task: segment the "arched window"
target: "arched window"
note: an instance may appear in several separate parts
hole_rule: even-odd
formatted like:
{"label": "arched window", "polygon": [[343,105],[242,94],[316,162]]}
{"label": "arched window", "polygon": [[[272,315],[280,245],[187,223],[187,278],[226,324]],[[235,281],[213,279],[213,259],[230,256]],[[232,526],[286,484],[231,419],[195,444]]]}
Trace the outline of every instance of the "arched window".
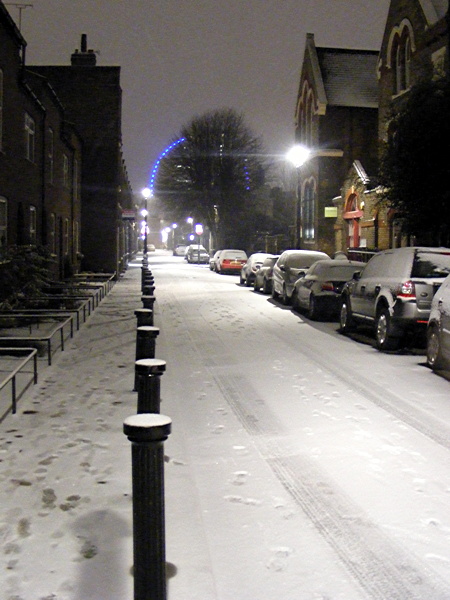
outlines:
{"label": "arched window", "polygon": [[388,64],[393,70],[394,77],[393,86],[393,90],[394,94],[398,94],[408,89],[411,85],[411,59],[413,47],[411,24],[405,19],[399,26],[393,30],[390,42],[390,53],[388,53]]}
{"label": "arched window", "polygon": [[304,241],[311,242],[315,239],[315,187],[313,182],[307,182],[303,190],[302,217],[302,236]]}

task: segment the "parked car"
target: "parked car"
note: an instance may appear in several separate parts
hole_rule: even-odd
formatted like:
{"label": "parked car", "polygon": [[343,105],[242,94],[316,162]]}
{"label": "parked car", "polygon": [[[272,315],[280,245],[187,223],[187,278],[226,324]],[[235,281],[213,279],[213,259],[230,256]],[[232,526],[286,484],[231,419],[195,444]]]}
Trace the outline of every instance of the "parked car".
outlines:
{"label": "parked car", "polygon": [[244,265],[241,270],[240,277],[240,283],[244,284],[248,287],[252,286],[255,279],[256,274],[264,262],[265,258],[272,256],[272,255],[268,253],[257,252],[250,255],[247,261]]}
{"label": "parked car", "polygon": [[208,253],[205,249],[199,248],[201,249],[195,248],[190,248],[187,254],[187,262],[191,264],[194,263],[209,264],[210,257]]}
{"label": "parked car", "polygon": [[295,282],[304,275],[306,271],[315,261],[330,258],[326,253],[318,251],[300,250],[293,249],[291,250],[286,250],[280,255],[273,268],[272,298],[276,299],[280,296],[284,304],[290,304]]}
{"label": "parked car", "polygon": [[155,252],[156,250],[156,248],[154,244],[148,244],[148,251],[151,252]]}
{"label": "parked car", "polygon": [[307,270],[305,276],[296,281],[292,297],[292,304],[295,309],[307,311],[308,317],[313,320],[317,320],[323,317],[330,319],[338,319],[341,303],[341,293],[345,283],[353,278],[354,273],[362,270],[366,266],[363,262],[338,259],[318,260]]}
{"label": "parked car", "polygon": [[340,329],[344,334],[361,325],[374,327],[377,349],[384,351],[397,349],[406,334],[413,335],[416,339],[425,336],[433,297],[450,271],[450,248],[404,247],[380,252],[371,258],[361,273],[354,276],[352,280],[346,283],[343,289],[340,316]]}
{"label": "parked car", "polygon": [[244,250],[234,249],[225,249],[220,252],[216,265],[216,272],[221,273],[240,273],[242,267],[247,260],[247,255]]}
{"label": "parked car", "polygon": [[444,281],[435,294],[432,301],[430,315],[427,328],[427,363],[433,370],[446,369],[450,369],[450,274]]}
{"label": "parked car", "polygon": [[211,271],[215,271],[217,270],[216,267],[218,258],[220,254],[221,250],[217,250],[211,258],[210,256],[209,267]]}
{"label": "parked car", "polygon": [[262,290],[264,294],[271,294],[272,290],[272,283],[273,267],[280,255],[271,255],[265,259],[259,270],[256,273],[253,286],[255,291],[258,291]]}
{"label": "parked car", "polygon": [[191,244],[186,247],[186,248],[184,256],[185,260],[188,260],[188,254],[194,250],[201,250],[207,252],[206,249],[203,245],[195,244]]}
{"label": "parked car", "polygon": [[184,258],[187,249],[187,245],[183,244],[179,244],[177,245],[176,245],[173,251],[173,256],[183,256]]}

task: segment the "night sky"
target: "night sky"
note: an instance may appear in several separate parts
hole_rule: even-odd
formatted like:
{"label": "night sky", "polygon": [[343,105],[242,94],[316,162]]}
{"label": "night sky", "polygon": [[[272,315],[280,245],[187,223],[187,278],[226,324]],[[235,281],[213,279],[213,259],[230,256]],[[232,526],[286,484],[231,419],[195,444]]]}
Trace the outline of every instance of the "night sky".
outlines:
{"label": "night sky", "polygon": [[[293,142],[293,126],[296,97],[307,32],[314,33],[317,46],[379,50],[390,0],[81,0],[25,0],[33,6],[21,11],[21,32],[27,42],[26,64],[68,65],[73,51],[80,46],[81,34],[86,32],[88,47],[97,52],[97,66],[121,65],[121,83],[123,91],[123,119],[122,124],[125,161],[133,191],[138,194],[147,184],[155,161],[168,144],[193,117],[213,109],[228,107],[243,113],[246,123],[256,135],[261,136],[267,153],[281,158]],[[6,5],[18,26],[20,20],[18,7]]]}

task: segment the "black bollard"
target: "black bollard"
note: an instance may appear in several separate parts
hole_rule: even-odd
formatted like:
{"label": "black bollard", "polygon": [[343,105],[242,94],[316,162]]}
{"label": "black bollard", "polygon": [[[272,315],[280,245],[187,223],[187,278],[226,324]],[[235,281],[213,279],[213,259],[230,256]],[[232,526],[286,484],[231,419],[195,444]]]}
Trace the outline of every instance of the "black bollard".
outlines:
{"label": "black bollard", "polygon": [[154,295],[155,287],[154,285],[149,285],[146,283],[145,282],[142,291],[143,295],[148,296]]}
{"label": "black bollard", "polygon": [[164,456],[163,443],[171,432],[171,419],[164,415],[147,413],[130,416],[124,421],[123,428],[124,433],[132,443],[132,476],[133,522],[134,600],[166,600],[165,522],[164,487]]}
{"label": "black bollard", "polygon": [[[146,358],[155,358],[156,337],[159,335],[159,328],[151,326],[141,326],[137,328],[135,361]],[[134,386],[133,391],[137,391],[137,378],[135,372]]]}
{"label": "black bollard", "polygon": [[156,299],[154,295],[142,295],[141,299],[143,304],[143,307],[149,309],[153,310],[153,306]]}
{"label": "black bollard", "polygon": [[154,358],[148,359],[140,359],[135,362],[135,372],[137,383],[136,385],[138,394],[137,405],[137,413],[159,413],[161,398],[160,392],[161,386],[161,375],[166,371],[166,361]]}
{"label": "black bollard", "polygon": [[144,326],[153,326],[153,310],[149,309],[141,308],[143,309],[135,309],[134,313],[137,318],[137,327]]}

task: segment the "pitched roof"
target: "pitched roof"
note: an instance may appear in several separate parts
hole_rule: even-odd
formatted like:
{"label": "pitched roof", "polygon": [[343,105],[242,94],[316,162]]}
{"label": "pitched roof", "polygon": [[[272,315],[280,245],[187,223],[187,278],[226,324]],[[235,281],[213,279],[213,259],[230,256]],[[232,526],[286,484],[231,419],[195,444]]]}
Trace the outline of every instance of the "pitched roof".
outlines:
{"label": "pitched roof", "polygon": [[378,108],[378,84],[376,72],[379,51],[326,48],[316,48],[319,65],[328,104],[334,106],[344,106],[374,108]]}
{"label": "pitched roof", "polygon": [[418,0],[421,6],[429,26],[434,24],[445,16],[448,8],[448,0]]}

